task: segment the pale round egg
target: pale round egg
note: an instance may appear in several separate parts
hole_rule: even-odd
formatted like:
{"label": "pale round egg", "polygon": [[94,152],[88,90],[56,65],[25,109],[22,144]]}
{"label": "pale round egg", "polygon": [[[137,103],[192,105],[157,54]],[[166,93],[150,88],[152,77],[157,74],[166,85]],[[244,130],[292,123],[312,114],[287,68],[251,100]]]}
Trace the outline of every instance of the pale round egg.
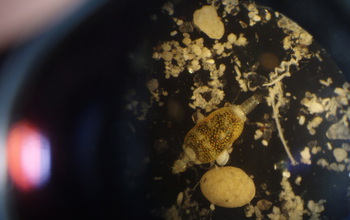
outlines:
{"label": "pale round egg", "polygon": [[229,166],[224,167],[216,167],[206,172],[202,177],[200,181],[200,187],[203,194],[212,204],[223,207],[230,208],[240,207],[245,205],[249,203],[254,198],[256,190],[253,180],[242,170],[240,168]]}

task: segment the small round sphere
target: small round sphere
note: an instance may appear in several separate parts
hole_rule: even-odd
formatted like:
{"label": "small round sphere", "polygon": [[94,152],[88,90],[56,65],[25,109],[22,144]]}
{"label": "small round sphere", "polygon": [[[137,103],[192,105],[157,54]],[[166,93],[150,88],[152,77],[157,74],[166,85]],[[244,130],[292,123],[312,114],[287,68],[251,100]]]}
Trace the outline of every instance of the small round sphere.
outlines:
{"label": "small round sphere", "polygon": [[244,171],[240,169],[235,167],[228,166],[226,167],[217,167],[210,170],[206,172],[203,176],[200,181],[200,187],[203,194],[212,204],[223,207],[230,208],[240,207],[246,205],[252,200],[255,195],[256,189],[253,181]]}

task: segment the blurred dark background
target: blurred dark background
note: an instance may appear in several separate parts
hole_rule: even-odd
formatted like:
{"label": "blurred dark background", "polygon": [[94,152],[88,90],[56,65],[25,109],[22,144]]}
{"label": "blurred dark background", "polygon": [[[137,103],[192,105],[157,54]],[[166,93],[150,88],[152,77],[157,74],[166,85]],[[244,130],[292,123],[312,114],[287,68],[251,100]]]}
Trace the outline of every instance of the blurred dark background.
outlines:
{"label": "blurred dark background", "polygon": [[350,1],[344,0],[257,0],[256,3],[269,7],[286,15],[310,33],[314,38],[317,41],[327,50],[343,72],[347,80],[350,81],[350,5]]}

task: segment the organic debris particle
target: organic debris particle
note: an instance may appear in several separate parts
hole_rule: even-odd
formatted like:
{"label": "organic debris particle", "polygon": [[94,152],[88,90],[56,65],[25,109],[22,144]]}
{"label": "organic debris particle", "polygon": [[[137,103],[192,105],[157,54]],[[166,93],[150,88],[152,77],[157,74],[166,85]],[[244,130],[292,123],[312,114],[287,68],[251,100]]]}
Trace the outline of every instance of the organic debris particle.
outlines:
{"label": "organic debris particle", "polygon": [[266,21],[270,21],[272,17],[270,12],[266,9],[264,10],[265,14],[265,19]]}
{"label": "organic debris particle", "polygon": [[319,165],[324,168],[325,168],[329,166],[329,163],[326,159],[322,158],[317,161],[317,165]]}
{"label": "organic debris particle", "polygon": [[308,59],[311,58],[311,54],[310,54],[307,46],[311,44],[313,40],[312,35],[311,35],[297,24],[285,16],[280,16],[280,18],[277,23],[280,28],[282,28],[283,32],[288,35],[283,39],[283,47],[285,50],[289,50],[293,51],[293,55],[298,61],[304,58]]}
{"label": "organic debris particle", "polygon": [[245,216],[248,218],[252,217],[255,212],[255,210],[254,206],[250,204],[250,205],[245,206],[244,208]]}
{"label": "organic debris particle", "polygon": [[262,145],[264,146],[268,146],[268,141],[264,139],[264,140],[261,141]]}
{"label": "organic debris particle", "polygon": [[257,206],[261,211],[265,211],[270,209],[272,205],[272,202],[269,201],[264,199],[262,199],[257,202]]}
{"label": "organic debris particle", "polygon": [[337,162],[341,162],[348,156],[346,151],[342,148],[336,148],[333,150],[333,154]]}
{"label": "organic debris particle", "polygon": [[[194,103],[190,103],[190,108],[191,106],[194,110],[197,106],[198,107],[205,110],[206,112],[210,112],[215,109],[217,109],[217,105],[220,104],[224,97],[224,92],[221,90],[213,88],[211,88],[207,86],[197,87],[193,92],[193,96],[190,98],[195,101],[192,102]],[[211,96],[210,100],[207,101],[203,96],[204,94],[208,94],[208,92]]]}
{"label": "organic debris particle", "polygon": [[302,28],[296,23],[285,16],[282,16],[280,20],[278,22],[278,26],[283,29],[283,30],[285,33],[290,35],[292,40],[294,40],[296,44],[297,43],[302,45],[307,46],[311,44],[313,39],[312,35],[311,35],[306,31]]}
{"label": "organic debris particle", "polygon": [[332,78],[330,77],[328,77],[327,80],[323,80],[321,79],[319,80],[320,84],[325,85],[323,86],[329,87],[333,82]]}
{"label": "organic debris particle", "polygon": [[244,29],[248,27],[248,25],[244,22],[243,21],[239,21],[239,25],[240,24],[243,29],[244,27]]}
{"label": "organic debris particle", "polygon": [[239,36],[239,38],[233,43],[237,46],[246,46],[248,43],[247,38],[244,37],[244,34],[241,33]]}
{"label": "organic debris particle", "polygon": [[182,19],[174,18],[173,17],[174,23],[175,21],[178,26],[184,25],[182,24],[184,23]]}
{"label": "organic debris particle", "polygon": [[322,148],[319,146],[313,146],[311,150],[312,155],[313,154],[317,154],[317,153],[322,151]]}
{"label": "organic debris particle", "polygon": [[165,211],[164,215],[163,217],[167,220],[180,220],[185,218],[185,215],[192,214],[193,214],[192,219],[202,219],[203,216],[208,216],[211,210],[203,208],[201,209],[197,201],[192,200],[192,193],[191,195],[192,190],[190,188],[186,188],[186,189],[178,194],[176,200],[176,204],[175,204]]}
{"label": "organic debris particle", "polygon": [[312,200],[309,200],[307,206],[309,210],[309,215],[311,215],[311,218],[309,219],[315,220],[313,219],[317,220],[315,219],[320,219],[320,213],[324,211],[324,209],[325,209],[323,205],[326,201],[327,200],[321,200],[317,203]]}
{"label": "organic debris particle", "polygon": [[343,149],[347,151],[350,151],[350,144],[348,143],[343,143],[342,146]]}
{"label": "organic debris particle", "polygon": [[283,214],[288,218],[286,219],[291,219],[295,220],[302,219],[304,207],[303,209],[303,201],[300,196],[295,195],[291,186],[286,177],[283,177],[282,181],[281,182],[282,190],[279,196],[280,197],[280,201],[284,201],[282,202],[282,206]]}
{"label": "organic debris particle", "polygon": [[177,204],[180,205],[181,205],[182,201],[183,203],[183,199],[184,195],[183,192],[180,192],[177,197]]}
{"label": "organic debris particle", "polygon": [[216,43],[213,47],[213,48],[215,51],[217,55],[221,55],[224,51],[224,47],[223,44],[220,43]]}
{"label": "organic debris particle", "polygon": [[277,220],[286,219],[301,220],[304,212],[303,201],[300,196],[295,195],[291,186],[286,177],[283,177],[282,181],[281,182],[282,189],[279,196],[279,200],[281,201],[281,207],[273,206],[272,213],[271,213],[267,215],[270,219]]}
{"label": "organic debris particle", "polygon": [[239,2],[238,0],[222,0],[222,5],[224,5],[224,8],[225,12],[223,16],[224,18],[226,15],[227,14],[232,14],[234,9],[236,9],[237,13],[239,10],[239,6],[238,8]]}
{"label": "organic debris particle", "polygon": [[148,81],[146,85],[150,92],[153,92],[158,88],[159,84],[157,79],[150,79],[152,80]]}
{"label": "organic debris particle", "polygon": [[267,215],[269,219],[274,220],[279,220],[286,219],[286,217],[282,215],[281,217],[281,212],[279,207],[273,206],[273,208],[272,213],[271,213]]}
{"label": "organic debris particle", "polygon": [[257,207],[259,206],[254,206],[254,208],[256,219],[261,219],[262,218],[262,214],[259,208]]}
{"label": "organic debris particle", "polygon": [[305,99],[304,97],[301,101],[301,104],[307,107],[310,114],[319,113],[320,113],[324,112],[324,108],[322,104],[319,102],[321,102],[317,97],[315,94],[308,92],[305,93]]}
{"label": "organic debris particle", "polygon": [[216,11],[215,7],[210,5],[206,5],[199,9],[194,12],[193,19],[195,25],[209,37],[213,39],[221,39],[224,33],[224,25],[221,20]]}
{"label": "organic debris particle", "polygon": [[290,178],[291,174],[288,170],[284,170],[282,173],[282,176],[288,178]]}
{"label": "organic debris particle", "polygon": [[317,116],[315,117],[310,121],[309,121],[307,125],[307,129],[308,129],[310,134],[313,135],[317,134],[316,133],[315,127],[316,128],[321,124],[323,120],[322,117]]}
{"label": "organic debris particle", "polygon": [[171,2],[167,2],[163,5],[162,10],[162,11],[168,13],[169,16],[170,14],[170,16],[174,14],[173,4]]}
{"label": "organic debris particle", "polygon": [[255,3],[250,3],[250,4],[246,6],[246,7],[249,12],[248,11],[248,16],[250,20],[249,26],[254,26],[257,22],[261,21],[261,17],[259,15],[259,11],[256,6]]}
{"label": "organic debris particle", "polygon": [[340,170],[337,163],[334,162],[329,165],[329,169],[330,169],[337,172],[340,171]]}
{"label": "organic debris particle", "polygon": [[189,33],[193,32],[194,28],[192,22],[185,22],[179,27],[179,31],[183,33]]}
{"label": "organic debris particle", "polygon": [[237,38],[237,36],[235,34],[231,33],[227,36],[227,38],[228,42],[232,44],[234,44],[236,42]]}
{"label": "organic debris particle", "polygon": [[310,150],[308,147],[305,147],[303,151],[300,152],[301,156],[301,163],[307,164],[310,165],[311,163],[311,159],[310,161],[311,157]]}
{"label": "organic debris particle", "polygon": [[348,126],[348,125],[345,124],[344,121],[340,120],[340,121],[331,125],[327,131],[326,134],[327,137],[332,140],[349,140],[350,138],[350,130]]}
{"label": "organic debris particle", "polygon": [[164,219],[167,220],[182,220],[182,219],[180,215],[179,211],[174,204],[173,206],[170,207],[172,208],[167,209],[164,215]]}
{"label": "organic debris particle", "polygon": [[186,36],[184,35],[186,34],[183,35],[184,37],[182,41],[182,43],[186,45],[186,46],[190,45],[191,41],[190,37],[188,36],[190,35]]}
{"label": "organic debris particle", "polygon": [[210,204],[210,210],[214,211],[215,209],[215,205],[214,204]]}
{"label": "organic debris particle", "polygon": [[242,74],[238,66],[236,64],[234,67],[236,74],[235,78],[239,84],[240,88],[241,86],[242,91],[247,92],[248,90],[247,81],[248,80],[242,79]]}
{"label": "organic debris particle", "polygon": [[295,180],[295,184],[300,186],[301,180],[302,182],[302,177],[301,176],[297,176],[297,178]]}
{"label": "organic debris particle", "polygon": [[333,148],[332,144],[330,142],[326,142],[328,143],[325,145],[327,145],[327,149],[330,150],[334,149]]}

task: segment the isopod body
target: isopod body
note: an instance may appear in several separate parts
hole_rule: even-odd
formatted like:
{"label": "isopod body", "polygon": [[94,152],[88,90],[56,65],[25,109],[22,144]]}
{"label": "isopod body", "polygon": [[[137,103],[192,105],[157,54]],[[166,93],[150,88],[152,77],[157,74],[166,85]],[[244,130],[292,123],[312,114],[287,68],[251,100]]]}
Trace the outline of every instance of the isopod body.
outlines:
{"label": "isopod body", "polygon": [[174,162],[173,173],[184,172],[189,164],[201,164],[213,162],[226,150],[230,148],[235,140],[240,136],[243,130],[246,119],[246,115],[258,105],[262,98],[260,95],[254,95],[249,98],[240,105],[230,105],[216,110],[199,122],[189,131],[185,137],[183,147],[184,152],[179,159]]}

